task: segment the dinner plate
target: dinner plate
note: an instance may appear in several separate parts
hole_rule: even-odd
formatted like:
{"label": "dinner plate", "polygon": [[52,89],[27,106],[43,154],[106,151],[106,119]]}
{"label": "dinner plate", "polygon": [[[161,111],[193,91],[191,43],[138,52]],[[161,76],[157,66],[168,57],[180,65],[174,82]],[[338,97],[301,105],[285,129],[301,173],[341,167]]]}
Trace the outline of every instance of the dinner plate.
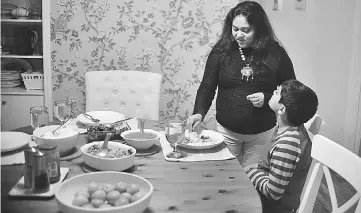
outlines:
{"label": "dinner plate", "polygon": [[183,143],[179,143],[178,146],[181,147],[191,149],[207,149],[215,147],[223,143],[224,138],[222,134],[214,131],[212,130],[202,130],[198,135],[199,139],[201,136],[205,136],[210,138],[204,141],[201,140],[197,140],[200,142],[193,143],[195,142]]}
{"label": "dinner plate", "polygon": [[23,147],[31,142],[31,136],[25,133],[19,132],[13,132],[7,131],[9,132],[1,132],[1,152],[7,152],[15,150],[20,148]]}
{"label": "dinner plate", "polygon": [[84,124],[87,125],[91,125],[93,126],[101,124],[105,125],[112,124],[118,121],[125,119],[125,117],[122,113],[111,111],[90,111],[92,112],[87,112],[85,113],[96,119],[98,119],[101,121],[98,123],[94,122],[89,119],[82,114],[78,115],[77,118],[79,122]]}

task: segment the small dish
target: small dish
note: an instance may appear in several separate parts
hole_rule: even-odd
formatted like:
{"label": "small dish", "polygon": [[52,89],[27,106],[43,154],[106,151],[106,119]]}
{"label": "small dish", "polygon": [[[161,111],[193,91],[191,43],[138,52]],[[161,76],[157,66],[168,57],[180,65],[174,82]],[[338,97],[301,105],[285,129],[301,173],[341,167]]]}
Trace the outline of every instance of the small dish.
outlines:
{"label": "small dish", "polygon": [[128,130],[121,133],[121,137],[126,141],[126,143],[138,150],[146,150],[150,148],[157,142],[159,142],[160,135],[157,131],[150,129],[144,129],[144,134],[143,138],[140,137],[141,133],[140,134],[140,129],[134,129],[132,130]]}

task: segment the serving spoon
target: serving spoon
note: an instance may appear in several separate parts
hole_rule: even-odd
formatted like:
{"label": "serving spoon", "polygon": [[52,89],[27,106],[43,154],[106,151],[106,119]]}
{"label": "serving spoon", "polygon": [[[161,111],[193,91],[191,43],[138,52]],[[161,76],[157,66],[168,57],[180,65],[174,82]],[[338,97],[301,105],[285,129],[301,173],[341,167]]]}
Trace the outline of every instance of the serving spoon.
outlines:
{"label": "serving spoon", "polygon": [[87,117],[86,118],[91,120],[91,121],[96,123],[100,122],[100,120],[95,118],[90,115],[86,113],[82,114],[85,116],[83,117]]}
{"label": "serving spoon", "polygon": [[108,140],[109,140],[111,136],[113,136],[114,133],[108,132],[105,137],[104,141],[100,149],[99,150],[96,155],[99,157],[104,157],[106,156],[108,152],[107,148],[108,144]]}
{"label": "serving spoon", "polygon": [[44,133],[39,137],[43,137],[46,135],[44,134],[50,133],[54,135],[54,136],[58,136],[60,133],[56,131],[63,127],[65,127],[65,125],[71,118],[72,117],[68,117],[66,121],[54,130],[50,132]]}

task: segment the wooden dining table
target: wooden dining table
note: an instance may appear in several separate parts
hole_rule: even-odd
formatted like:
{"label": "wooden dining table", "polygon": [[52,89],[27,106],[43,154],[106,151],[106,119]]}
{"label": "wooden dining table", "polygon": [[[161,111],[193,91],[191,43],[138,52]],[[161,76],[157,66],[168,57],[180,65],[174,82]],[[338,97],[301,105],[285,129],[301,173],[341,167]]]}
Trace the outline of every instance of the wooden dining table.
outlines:
{"label": "wooden dining table", "polygon": [[[260,197],[236,159],[217,161],[189,162],[170,162],[165,160],[163,153],[160,150],[158,153],[146,156],[140,156],[135,158],[135,164],[131,171],[126,171],[140,176],[150,181],[154,187],[154,191],[149,206],[143,213],[164,213],[168,212],[187,213],[238,213],[242,212],[253,213],[261,213],[262,209]],[[1,167],[1,213],[59,213],[55,196],[46,199],[42,198],[25,198],[13,197],[8,195],[11,189],[23,175],[23,165],[7,165]],[[61,161],[61,167],[66,167],[70,169],[65,180],[89,171],[84,170],[84,164],[81,156],[71,160]],[[75,144],[77,148],[88,142],[88,138],[87,134],[81,134]],[[14,130],[15,131],[32,134],[33,129],[29,126]],[[160,132],[159,125],[149,124],[151,122],[146,122],[146,128],[151,128]]]}

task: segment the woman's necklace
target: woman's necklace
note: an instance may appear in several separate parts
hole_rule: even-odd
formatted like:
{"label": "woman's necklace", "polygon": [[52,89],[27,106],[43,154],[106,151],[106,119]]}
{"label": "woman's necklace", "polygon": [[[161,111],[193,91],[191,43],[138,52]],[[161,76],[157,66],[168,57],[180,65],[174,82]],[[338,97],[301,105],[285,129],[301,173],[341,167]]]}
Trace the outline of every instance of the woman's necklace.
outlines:
{"label": "woman's necklace", "polygon": [[[239,49],[241,56],[242,60],[244,61],[246,66],[245,66],[241,69],[241,73],[242,75],[241,80],[243,80],[245,78],[247,82],[251,79],[248,78],[252,77],[251,81],[252,79],[253,81],[253,73],[254,73],[252,68],[250,66],[250,61],[248,64],[247,62],[244,53],[243,55],[243,51],[241,47],[239,47]],[[253,55],[252,53],[251,61],[253,60]]]}

